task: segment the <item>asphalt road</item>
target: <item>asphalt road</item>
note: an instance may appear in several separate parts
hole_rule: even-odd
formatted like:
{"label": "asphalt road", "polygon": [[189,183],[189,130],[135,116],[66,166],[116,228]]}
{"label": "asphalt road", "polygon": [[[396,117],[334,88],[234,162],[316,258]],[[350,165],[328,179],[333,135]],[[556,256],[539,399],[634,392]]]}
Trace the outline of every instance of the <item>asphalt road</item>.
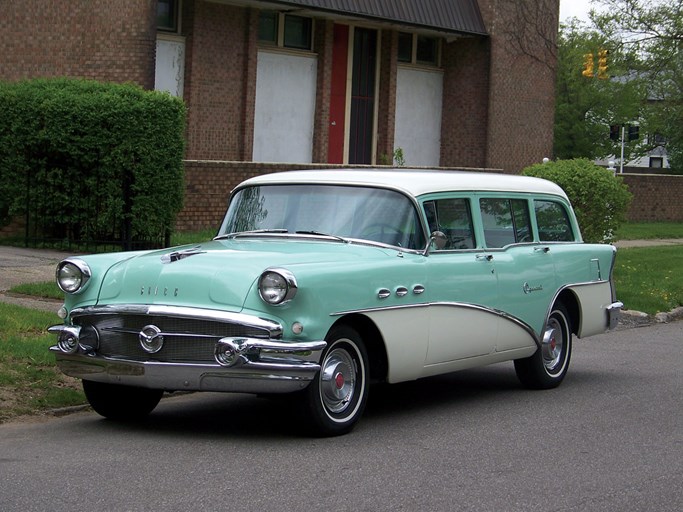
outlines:
{"label": "asphalt road", "polygon": [[193,394],[166,398],[144,424],[123,425],[104,420],[92,412],[0,425],[0,508],[4,511],[155,511],[300,511],[307,510],[362,511],[683,511],[683,369],[683,322],[618,331],[576,342],[569,375],[561,387],[551,391],[527,391],[518,386],[511,363],[399,385],[373,388],[365,417],[350,435],[329,439],[310,439],[299,434],[285,404],[251,396],[211,394]]}

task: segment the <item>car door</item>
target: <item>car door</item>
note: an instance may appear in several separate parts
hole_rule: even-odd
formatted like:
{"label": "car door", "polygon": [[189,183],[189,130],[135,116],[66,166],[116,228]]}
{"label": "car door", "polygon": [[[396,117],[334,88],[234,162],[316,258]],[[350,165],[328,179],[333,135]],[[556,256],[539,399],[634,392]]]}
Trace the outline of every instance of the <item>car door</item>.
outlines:
{"label": "car door", "polygon": [[488,354],[495,350],[498,330],[498,317],[486,307],[494,301],[497,293],[496,277],[490,254],[483,250],[476,239],[470,199],[465,197],[444,197],[426,201],[423,205],[431,232],[438,232],[444,235],[440,242],[432,247],[427,262],[427,269],[429,288],[429,344],[425,365],[435,365]]}
{"label": "car door", "polygon": [[529,346],[533,341],[533,336],[519,329],[520,325],[527,326],[538,335],[542,332],[549,305],[553,298],[557,289],[552,254],[549,245],[538,244],[534,238],[528,198],[522,197],[483,197],[479,200],[484,236],[484,242],[491,255],[497,279],[498,293],[491,305],[503,314],[495,351],[500,352]]}

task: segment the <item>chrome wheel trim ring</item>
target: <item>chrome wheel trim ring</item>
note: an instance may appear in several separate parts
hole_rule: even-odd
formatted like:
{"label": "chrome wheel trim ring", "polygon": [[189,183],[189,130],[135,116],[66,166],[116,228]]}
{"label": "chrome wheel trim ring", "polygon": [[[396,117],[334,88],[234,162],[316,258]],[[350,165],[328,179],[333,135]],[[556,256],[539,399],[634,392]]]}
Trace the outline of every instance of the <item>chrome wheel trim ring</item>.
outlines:
{"label": "chrome wheel trim ring", "polygon": [[545,369],[550,375],[560,364],[563,357],[563,351],[565,342],[564,337],[564,332],[560,321],[551,317],[548,322],[542,344],[542,356]]}
{"label": "chrome wheel trim ring", "polygon": [[352,356],[348,350],[340,348],[334,348],[325,356],[321,369],[320,393],[323,405],[328,412],[334,415],[342,413],[352,404],[356,392],[357,370],[356,364]]}

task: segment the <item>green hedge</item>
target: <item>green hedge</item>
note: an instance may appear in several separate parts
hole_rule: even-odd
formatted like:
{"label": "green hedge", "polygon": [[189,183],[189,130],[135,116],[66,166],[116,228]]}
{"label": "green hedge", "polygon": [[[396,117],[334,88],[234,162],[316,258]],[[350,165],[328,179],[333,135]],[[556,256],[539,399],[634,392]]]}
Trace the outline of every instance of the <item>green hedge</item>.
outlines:
{"label": "green hedge", "polygon": [[627,186],[620,177],[615,177],[612,172],[595,164],[587,159],[573,159],[571,160],[559,160],[531,166],[523,170],[524,175],[547,179],[557,184],[565,191],[573,206],[582,234],[584,241],[594,243],[613,242],[615,231],[624,220],[632,197]]}
{"label": "green hedge", "polygon": [[165,93],[144,90],[132,84],[111,84],[79,79],[40,79],[14,83],[0,83],[0,224],[18,216],[25,216],[37,237],[78,241],[116,238],[127,249],[137,241],[161,240],[172,230],[176,216],[182,207],[184,188],[183,167],[185,108],[182,101]]}

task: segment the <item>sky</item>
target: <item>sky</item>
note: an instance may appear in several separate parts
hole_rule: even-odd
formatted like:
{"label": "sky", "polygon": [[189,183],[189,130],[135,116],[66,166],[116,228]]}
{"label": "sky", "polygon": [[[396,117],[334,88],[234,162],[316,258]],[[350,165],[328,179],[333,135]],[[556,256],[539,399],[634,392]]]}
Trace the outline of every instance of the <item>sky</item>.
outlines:
{"label": "sky", "polygon": [[568,18],[575,17],[587,22],[588,20],[588,13],[591,7],[590,0],[560,0],[560,21],[564,21]]}

